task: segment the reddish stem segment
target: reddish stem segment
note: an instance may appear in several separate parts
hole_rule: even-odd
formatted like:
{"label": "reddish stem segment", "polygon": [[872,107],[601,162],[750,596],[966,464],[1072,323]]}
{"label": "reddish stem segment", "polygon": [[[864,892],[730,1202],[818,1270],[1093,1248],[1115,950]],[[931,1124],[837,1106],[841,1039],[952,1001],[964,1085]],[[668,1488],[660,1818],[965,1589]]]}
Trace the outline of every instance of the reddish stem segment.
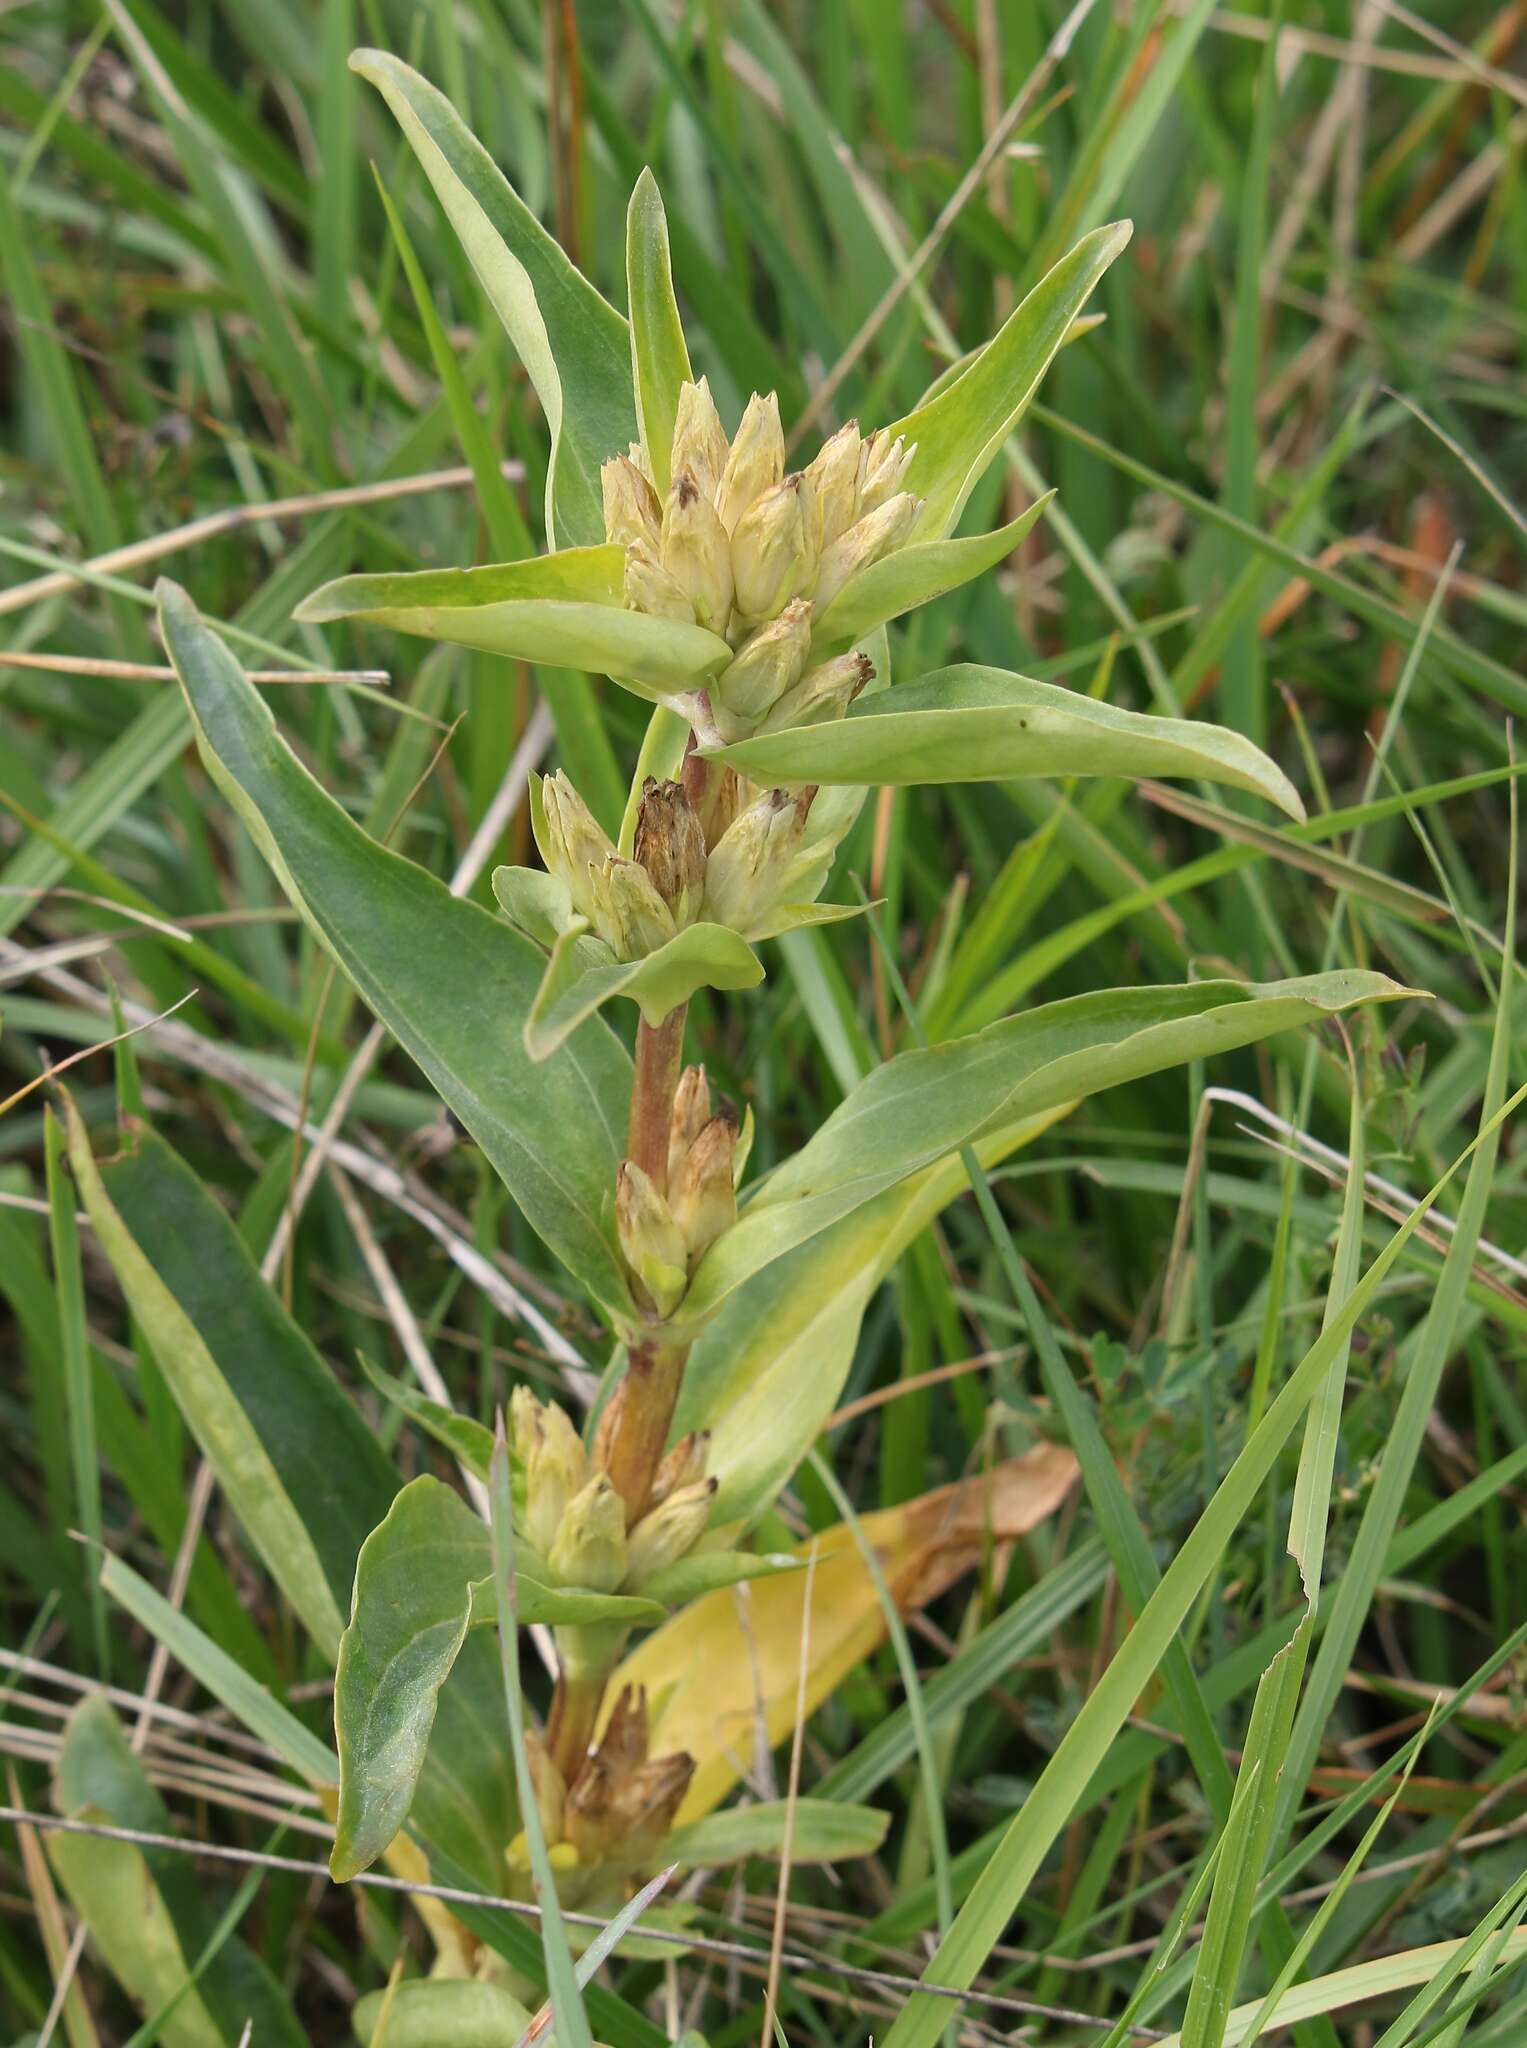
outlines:
{"label": "reddish stem segment", "polygon": [[668,1158],[674,1100],[681,1069],[687,1004],[679,1004],[658,1026],[649,1026],[644,1018],[638,1024],[634,1075],[629,1117],[627,1156],[647,1174],[660,1194],[666,1194]]}

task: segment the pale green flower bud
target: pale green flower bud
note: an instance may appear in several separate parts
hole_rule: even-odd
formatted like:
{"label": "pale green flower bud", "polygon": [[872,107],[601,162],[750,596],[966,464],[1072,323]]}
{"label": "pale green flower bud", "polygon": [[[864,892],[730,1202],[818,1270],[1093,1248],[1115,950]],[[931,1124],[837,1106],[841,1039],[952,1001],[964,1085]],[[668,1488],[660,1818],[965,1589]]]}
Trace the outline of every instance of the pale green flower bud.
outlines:
{"label": "pale green flower bud", "polygon": [[569,1417],[557,1405],[540,1402],[530,1389],[521,1386],[511,1396],[511,1418],[515,1450],[525,1476],[525,1534],[528,1541],[542,1556],[548,1555],[570,1500],[586,1483],[588,1473],[585,1449]]}
{"label": "pale green flower bud", "polygon": [[724,633],[732,611],[733,583],[729,540],[709,497],[705,495],[688,466],[676,474],[663,511],[661,549],[662,566],[669,576],[690,595],[695,622],[718,634]]}
{"label": "pale green flower bud", "polygon": [[662,564],[655,549],[640,540],[628,544],[624,569],[623,588],[626,607],[645,614],[677,620],[691,625],[694,621],[694,605],[688,592]]}
{"label": "pale green flower bud", "polygon": [[776,700],[800,680],[809,648],[812,608],[809,601],[795,597],[776,618],[754,631],[713,687],[718,700],[733,717],[750,724],[762,717]]}
{"label": "pale green flower bud", "polygon": [[775,903],[803,835],[814,789],[810,787],[793,796],[781,789],[769,790],[741,813],[713,850],[708,860],[704,915],[745,935],[758,926]]}
{"label": "pale green flower bud", "polygon": [[717,1485],[715,1478],[704,1478],[675,1490],[661,1505],[648,1512],[627,1537],[627,1582],[638,1591],[642,1583],[688,1554],[705,1531]]}
{"label": "pale green flower bud", "polygon": [[644,868],[635,862],[611,858],[589,872],[593,903],[592,921],[596,931],[623,961],[642,959],[675,937],[677,928],[673,915]]}
{"label": "pale green flower bud", "polygon": [[685,928],[697,918],[703,895],[706,860],[704,837],[700,824],[680,781],[659,782],[648,777],[638,811],[633,850],[636,862],[647,872],[657,892],[670,911],[677,929]]}
{"label": "pale green flower bud", "polygon": [[714,505],[728,458],[728,440],[705,377],[697,383],[686,381],[680,387],[671,450],[670,475],[676,478],[688,467],[704,497]]}
{"label": "pale green flower bud", "polygon": [[591,1478],[570,1502],[547,1558],[558,1583],[608,1593],[616,1591],[627,1574],[627,1553],[624,1503],[606,1475],[600,1473]]}
{"label": "pale green flower bud", "polygon": [[616,849],[564,773],[559,769],[541,782],[540,822],[532,811],[538,847],[547,870],[566,884],[576,911],[595,922],[595,893],[590,873],[614,855]]}
{"label": "pale green flower bud", "polygon": [[707,849],[712,849],[730,826],[748,799],[746,793],[751,787],[734,769],[712,761],[697,803],[697,810]]}
{"label": "pale green flower bud", "polygon": [[668,1204],[645,1171],[632,1160],[624,1160],[618,1170],[616,1196],[617,1234],[624,1259],[660,1319],[666,1319],[677,1307],[688,1285],[687,1247]]}
{"label": "pale green flower bud", "polygon": [[658,549],[661,526],[661,508],[651,483],[629,458],[616,455],[601,466],[601,480],[605,541],[625,546],[640,540],[653,550]]}
{"label": "pale green flower bud", "polygon": [[827,606],[853,575],[897,549],[907,540],[922,502],[903,491],[856,521],[821,557],[814,595],[819,608]]}
{"label": "pale green flower bud", "polygon": [[813,489],[819,528],[817,538],[819,549],[829,547],[859,516],[858,496],[865,448],[856,422],[850,421],[825,442],[805,473]]}
{"label": "pale green flower bud", "polygon": [[680,1488],[691,1485],[704,1478],[710,1442],[710,1434],[707,1430],[689,1433],[664,1456],[652,1481],[647,1504],[649,1514]]}
{"label": "pale green flower bud", "polygon": [[800,682],[776,702],[759,730],[767,732],[825,722],[841,717],[874,676],[873,664],[864,655],[851,651],[807,672]]}
{"label": "pale green flower bud", "polygon": [[892,437],[886,428],[874,433],[865,445],[859,480],[857,518],[879,508],[899,492],[916,450],[917,443],[906,444],[902,436]]}
{"label": "pale green flower bud", "polygon": [[776,616],[790,599],[810,586],[814,557],[811,546],[808,517],[810,502],[803,490],[802,478],[796,473],[764,492],[740,516],[731,536],[737,612],[746,618],[762,620]]}
{"label": "pale green flower bud", "polygon": [[764,397],[754,392],[749,401],[728,455],[716,500],[717,510],[728,532],[733,534],[741,517],[756,500],[779,483],[784,473],[784,442],[777,397],[773,392]]}
{"label": "pale green flower bud", "polygon": [[668,1197],[670,1208],[686,1246],[688,1267],[691,1272],[709,1246],[735,1223],[737,1213],[733,1167],[738,1127],[736,1114],[729,1104],[707,1122],[685,1153],[676,1175],[670,1178]]}

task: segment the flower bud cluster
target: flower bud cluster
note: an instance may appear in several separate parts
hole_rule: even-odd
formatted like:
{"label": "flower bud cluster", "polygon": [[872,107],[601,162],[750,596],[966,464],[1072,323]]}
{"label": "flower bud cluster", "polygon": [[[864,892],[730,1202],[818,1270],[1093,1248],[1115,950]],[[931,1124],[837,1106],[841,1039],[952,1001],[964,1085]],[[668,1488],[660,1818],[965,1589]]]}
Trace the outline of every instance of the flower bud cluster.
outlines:
{"label": "flower bud cluster", "polygon": [[658,1322],[671,1316],[682,1300],[691,1275],[706,1251],[736,1220],[735,1184],[738,1119],[733,1105],[723,1101],[713,1110],[704,1066],[685,1068],[676,1091],[669,1149],[666,1193],[635,1160],[623,1160],[617,1177],[616,1218],[619,1241],[639,1304]]}
{"label": "flower bud cluster", "polygon": [[623,961],[642,958],[667,943],[701,914],[707,854],[702,829],[679,783],[648,781],[639,813],[632,860],[623,859],[564,774],[558,770],[541,783],[538,813],[533,819],[538,845],[548,871],[565,882],[574,908]]}
{"label": "flower bud cluster", "polygon": [[[623,961],[645,958],[698,920],[723,925],[749,940],[772,934],[782,907],[812,901],[825,878],[824,851],[808,830],[816,788],[760,789],[721,764],[712,765],[695,800],[680,781],[647,780],[639,807],[631,859],[623,859],[561,770],[544,779],[534,820],[537,841],[548,871],[565,882],[573,907]],[[850,654],[813,672],[791,690],[801,723],[832,714],[841,694],[832,673],[846,667],[854,690],[871,671],[865,658]],[[642,1213],[646,1193],[637,1185],[627,1195],[634,1216]]]}
{"label": "flower bud cluster", "polygon": [[916,449],[883,430],[865,439],[853,421],[834,434],[805,469],[786,474],[778,399],[754,394],[729,444],[704,378],[682,386],[671,451],[671,485],[660,501],[642,445],[604,464],[602,482],[606,538],[626,550],[624,589],[628,608],[703,626],[727,639],[735,653],[711,694],[713,719],[722,741],[841,715],[867,679],[866,665],[852,655],[809,668],[812,623],[855,574],[906,545],[922,503],[902,486]]}
{"label": "flower bud cluster", "polygon": [[524,1539],[555,1584],[605,1593],[636,1593],[692,1550],[706,1531],[716,1483],[705,1471],[709,1440],[704,1432],[692,1433],[669,1450],[659,1465],[638,1518],[628,1528],[628,1510],[604,1466],[612,1431],[603,1425],[590,1455],[565,1412],[521,1386],[511,1397],[511,1427],[524,1487],[520,1523]]}
{"label": "flower bud cluster", "polygon": [[[543,1831],[562,1885],[577,1893],[576,1873],[591,1873],[615,1860],[625,1865],[648,1857],[667,1836],[694,1774],[694,1760],[685,1753],[652,1758],[645,1689],[627,1686],[618,1695],[604,1731],[568,1781],[535,1731],[526,1732],[525,1752]],[[511,1878],[523,1883],[529,1872],[528,1848],[523,1833],[509,1847]]]}

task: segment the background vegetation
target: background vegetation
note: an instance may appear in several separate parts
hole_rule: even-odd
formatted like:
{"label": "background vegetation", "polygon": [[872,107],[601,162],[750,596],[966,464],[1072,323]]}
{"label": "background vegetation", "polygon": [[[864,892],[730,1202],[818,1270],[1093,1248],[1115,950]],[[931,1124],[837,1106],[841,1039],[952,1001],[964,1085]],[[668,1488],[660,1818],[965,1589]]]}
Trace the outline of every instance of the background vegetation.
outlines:
{"label": "background vegetation", "polygon": [[[409,1471],[434,1456],[360,1380],[357,1350],[400,1368],[413,1326],[460,1405],[488,1418],[519,1378],[556,1382],[558,1359],[509,1309],[516,1289],[586,1355],[588,1311],[554,1294],[526,1232],[407,1061],[366,1040],[368,1020],[316,952],[196,763],[146,606],[163,564],[261,669],[310,671],[273,693],[287,734],[369,829],[448,876],[485,826],[490,858],[526,859],[522,765],[560,761],[613,819],[642,733],[641,707],[608,686],[539,694],[529,673],[454,649],[291,624],[296,599],[345,569],[492,560],[539,511],[545,436],[522,372],[383,107],[344,64],[359,40],[396,50],[433,76],[588,274],[619,301],[625,197],[643,162],[662,179],[692,350],[730,421],[751,389],[779,388],[786,419],[894,416],[1085,227],[1127,213],[1137,232],[986,493],[985,514],[1057,484],[1060,503],[1003,572],[916,615],[896,652],[902,674],[976,658],[1148,708],[1200,708],[1270,747],[1307,794],[1311,828],[1271,831],[1253,806],[1107,783],[884,793],[843,848],[835,895],[863,882],[930,1037],[1087,986],[1375,964],[1430,995],[1331,1033],[1111,1092],[1047,1133],[996,1190],[1159,1565],[1168,1561],[1322,1317],[1356,1089],[1367,1154],[1363,1263],[1474,1135],[1493,1041],[1519,1080],[1523,1026],[1509,1017],[1510,718],[1520,712],[1527,221],[1521,5],[1292,0],[1275,22],[1258,6],[928,0],[926,5],[534,0],[21,3],[0,17],[0,476],[0,1292],[11,1315],[0,1379],[0,1732],[15,1807],[44,1808],[63,1715],[89,1686],[177,1710],[144,1722],[143,1760],[185,1836],[263,1850],[282,1790],[99,1591],[87,1538],[126,1557],[246,1667],[326,1721],[300,1637],[217,1499],[197,1495],[184,1428],[95,1248],[46,1179],[43,1093],[5,1098],[126,1021],[183,1005],[124,1054],[88,1054],[69,1083],[98,1132],[125,1086],[263,1247],[293,1186],[292,1117],[340,1108],[343,1175],[318,1177],[276,1274],[300,1320]],[[1291,1747],[1305,1830],[1447,1703],[1365,1866],[1314,1945],[1312,1973],[1473,1932],[1522,1868],[1527,1752],[1520,1650],[1457,1703],[1526,1617],[1523,1163],[1509,1132],[1445,1286],[1446,1217],[1424,1223],[1358,1328],[1341,1425],[1316,1655]],[[890,1652],[859,1669],[809,1727],[803,1787],[886,1804],[895,1820],[882,1857],[795,1877],[787,1945],[840,1971],[785,1970],[779,2014],[791,2041],[861,2041],[905,1995],[842,1965],[908,1980],[1127,1630],[1139,1587],[1093,1492],[912,1626],[923,1695],[909,1702]],[[991,1957],[965,2019],[972,2039],[1097,2040],[1121,2013],[1224,1819],[1223,1789],[1149,1691]],[[848,1404],[781,1509],[796,1533],[927,1490],[1048,1421],[1008,1273],[968,1201],[907,1252],[867,1318]],[[754,1107],[765,1166],[909,1035],[893,973],[865,922],[771,946],[769,982],[749,1004],[697,1003],[692,1037],[719,1087]],[[397,1900],[275,1870],[196,1866],[283,1984],[313,2039],[333,2040],[419,1929]],[[1267,1484],[1183,1632],[1230,1782],[1261,1669],[1301,1608],[1287,1530],[1294,1457]],[[28,1833],[0,1829],[0,2037],[52,2033],[55,1983],[79,1970],[61,2019],[73,2044],[132,2035],[129,2003],[74,1930]],[[668,2031],[755,2039],[775,1880],[761,1864],[694,1923],[745,1954],[617,1964],[609,1982]],[[1276,1879],[1288,1925],[1303,1930],[1377,1809],[1364,1791],[1313,1855]],[[1507,1957],[1459,2028],[1497,2048],[1527,2034],[1527,1992]],[[1306,2028],[1309,2041],[1388,2044],[1402,1994]],[[1180,2025],[1194,1937],[1137,2021]],[[441,362],[473,399],[481,442],[460,446]],[[451,1247],[496,1254],[509,1289],[473,1285]],[[513,491],[480,496],[463,463],[493,458]],[[943,1830],[923,1797],[918,1750],[943,1784]],[[1238,1994],[1269,1981],[1265,1941]]]}

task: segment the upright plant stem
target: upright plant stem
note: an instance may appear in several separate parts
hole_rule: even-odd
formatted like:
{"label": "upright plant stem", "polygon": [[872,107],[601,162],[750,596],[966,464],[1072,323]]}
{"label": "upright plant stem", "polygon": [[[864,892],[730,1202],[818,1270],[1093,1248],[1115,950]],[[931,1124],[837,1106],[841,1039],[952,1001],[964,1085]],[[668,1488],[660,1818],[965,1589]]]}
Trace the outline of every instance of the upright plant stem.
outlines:
{"label": "upright plant stem", "polygon": [[633,1083],[629,1116],[627,1157],[643,1169],[661,1194],[667,1193],[667,1166],[674,1098],[680,1073],[687,1004],[680,1004],[655,1028],[643,1019],[638,1025]]}

